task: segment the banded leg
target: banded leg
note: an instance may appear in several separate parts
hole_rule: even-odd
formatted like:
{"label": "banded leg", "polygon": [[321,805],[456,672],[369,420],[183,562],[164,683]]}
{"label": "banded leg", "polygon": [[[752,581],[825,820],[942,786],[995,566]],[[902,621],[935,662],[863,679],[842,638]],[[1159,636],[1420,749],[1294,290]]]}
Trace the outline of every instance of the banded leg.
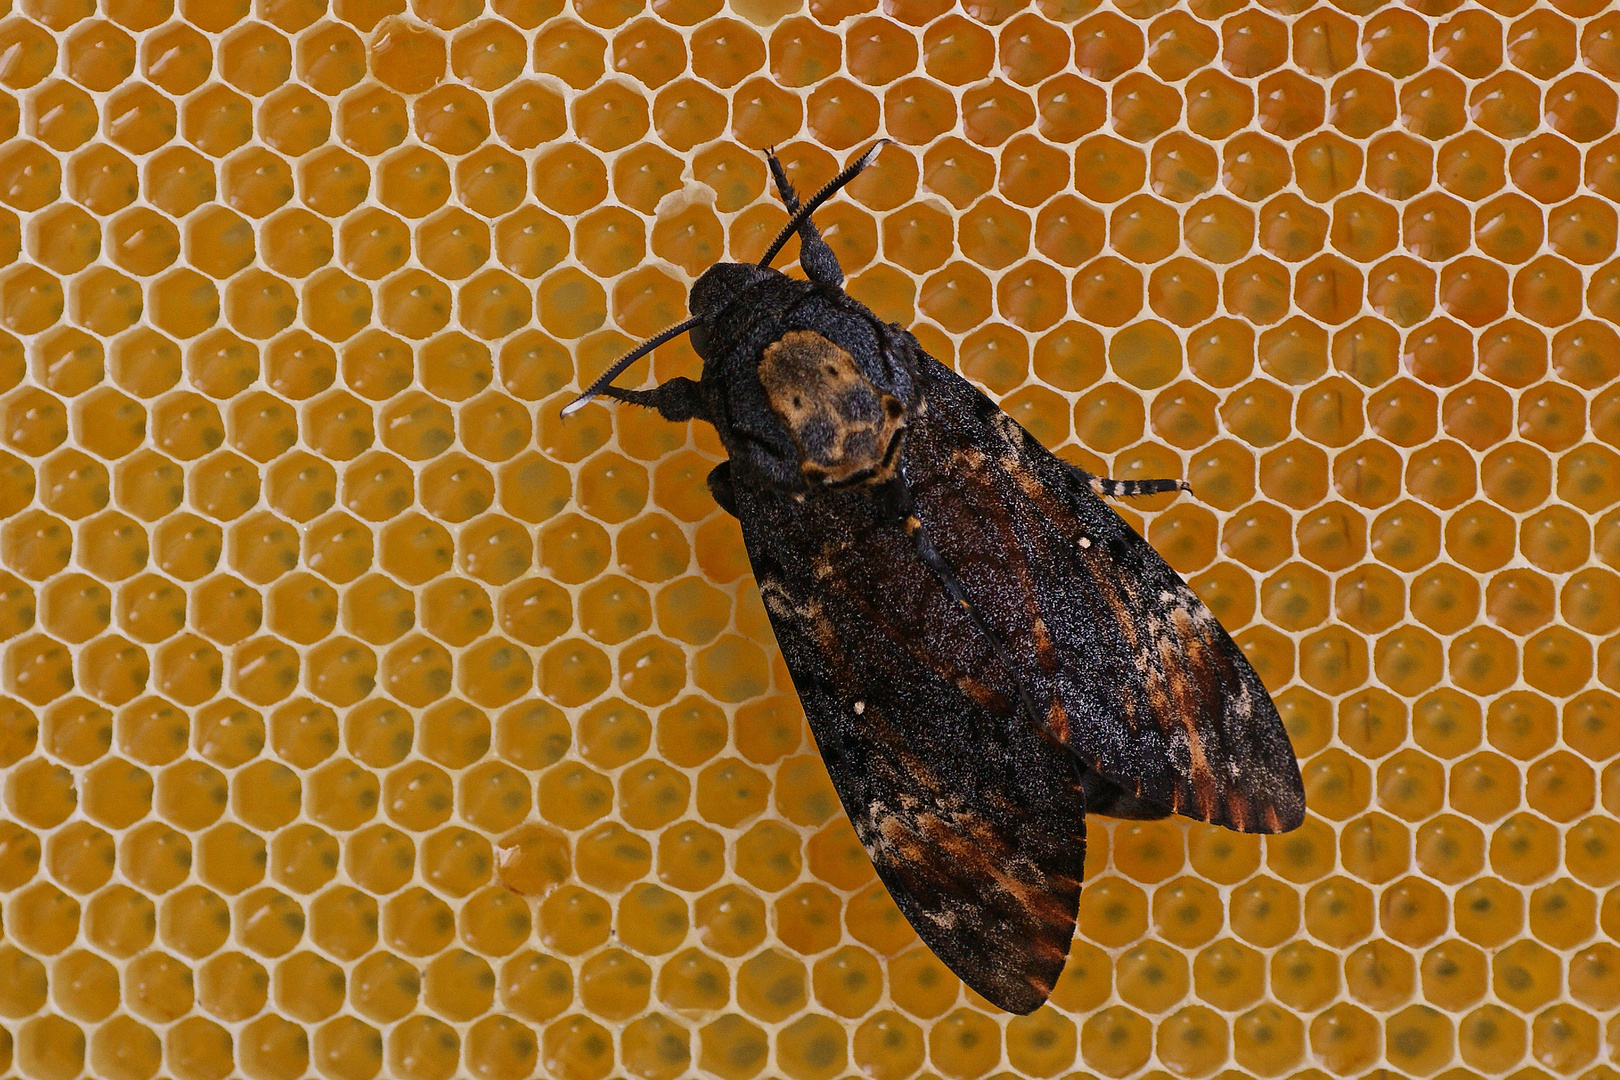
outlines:
{"label": "banded leg", "polygon": [[1190,484],[1184,480],[1170,479],[1120,480],[1095,476],[1070,464],[1071,469],[1098,497],[1135,497],[1191,490]]}
{"label": "banded leg", "polygon": [[[836,286],[843,286],[844,276],[836,257],[811,220],[807,218],[800,226],[798,232],[801,242],[800,265],[811,280]],[[800,201],[774,151],[767,151],[767,161],[779,194],[789,215],[793,215],[800,208]]]}
{"label": "banded leg", "polygon": [[1190,484],[1185,481],[1173,479],[1118,480],[1096,477],[1091,477],[1089,482],[1093,491],[1100,496],[1123,497],[1132,497],[1191,490]]}

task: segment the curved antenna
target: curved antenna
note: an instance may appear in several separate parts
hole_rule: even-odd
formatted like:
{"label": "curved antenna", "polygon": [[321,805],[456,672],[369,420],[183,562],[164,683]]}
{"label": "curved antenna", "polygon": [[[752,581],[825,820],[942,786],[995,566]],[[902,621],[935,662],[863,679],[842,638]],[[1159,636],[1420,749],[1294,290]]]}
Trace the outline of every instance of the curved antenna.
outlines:
{"label": "curved antenna", "polygon": [[634,362],[657,348],[691,329],[703,320],[696,316],[663,331],[646,341],[618,360],[581,394],[565,406],[559,414],[563,417],[570,416],[606,390],[615,378]]}
{"label": "curved antenna", "polygon": [[767,268],[789,239],[811,215],[818,208],[869,166],[883,147],[890,144],[892,140],[885,138],[877,142],[801,205],[772,243],[756,265]]}

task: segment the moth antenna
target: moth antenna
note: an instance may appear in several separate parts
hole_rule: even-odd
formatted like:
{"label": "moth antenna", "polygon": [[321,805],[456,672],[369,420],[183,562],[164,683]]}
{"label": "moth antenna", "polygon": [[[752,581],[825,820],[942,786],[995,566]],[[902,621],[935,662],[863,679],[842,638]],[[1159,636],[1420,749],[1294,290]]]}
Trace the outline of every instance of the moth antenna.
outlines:
{"label": "moth antenna", "polygon": [[792,215],[788,223],[777,236],[757,265],[763,268],[768,267],[778,253],[805,220],[826,201],[854,179],[874,161],[879,151],[893,141],[884,137],[877,142],[801,205]]}
{"label": "moth antenna", "polygon": [[657,348],[691,329],[703,320],[695,316],[683,322],[665,330],[637,346],[631,351],[619,359],[581,394],[563,407],[560,413],[561,417],[568,417],[582,408],[606,389],[628,366]]}

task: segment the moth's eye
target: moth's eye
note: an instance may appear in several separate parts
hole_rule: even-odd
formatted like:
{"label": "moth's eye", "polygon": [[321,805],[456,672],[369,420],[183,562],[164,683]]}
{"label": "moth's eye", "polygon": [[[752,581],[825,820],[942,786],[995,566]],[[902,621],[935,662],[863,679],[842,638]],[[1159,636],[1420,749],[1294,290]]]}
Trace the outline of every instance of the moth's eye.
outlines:
{"label": "moth's eye", "polygon": [[706,324],[700,323],[691,328],[688,334],[692,346],[701,359],[706,360],[710,358],[709,349],[710,342]]}

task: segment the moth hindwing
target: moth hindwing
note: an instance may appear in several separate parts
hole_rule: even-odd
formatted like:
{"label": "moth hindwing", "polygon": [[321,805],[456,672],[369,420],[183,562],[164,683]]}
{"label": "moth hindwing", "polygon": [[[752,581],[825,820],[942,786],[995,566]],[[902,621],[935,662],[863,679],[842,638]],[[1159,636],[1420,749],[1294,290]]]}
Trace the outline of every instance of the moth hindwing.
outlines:
{"label": "moth hindwing", "polygon": [[[981,392],[924,352],[910,332],[881,320],[845,292],[839,262],[810,219],[815,209],[873,161],[880,142],[801,205],[774,154],[766,157],[790,219],[759,264],[720,263],[703,272],[689,291],[690,318],[627,354],[564,411],[600,395],[713,424],[729,456],[708,477],[717,503],[736,516],[769,617],[833,784],[879,876],[921,939],[972,988],[1008,1011],[1029,1012],[1045,1001],[1064,965],[1075,927],[1084,863],[1084,813],[1150,819],[1175,813],[1249,832],[1287,831],[1303,820],[1304,799],[1298,766],[1273,703],[1241,651],[1189,587],[1103,499],[1183,489],[1172,480],[1118,481],[1088,475],[1053,455]],[[646,391],[611,385],[631,362],[683,332],[704,362],[701,379],[675,378]],[[796,233],[804,279],[773,271],[769,260]]]}

